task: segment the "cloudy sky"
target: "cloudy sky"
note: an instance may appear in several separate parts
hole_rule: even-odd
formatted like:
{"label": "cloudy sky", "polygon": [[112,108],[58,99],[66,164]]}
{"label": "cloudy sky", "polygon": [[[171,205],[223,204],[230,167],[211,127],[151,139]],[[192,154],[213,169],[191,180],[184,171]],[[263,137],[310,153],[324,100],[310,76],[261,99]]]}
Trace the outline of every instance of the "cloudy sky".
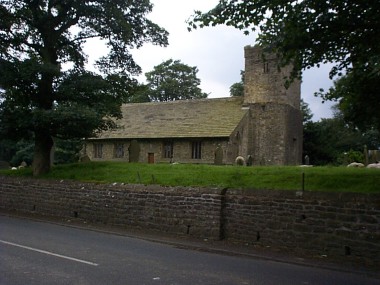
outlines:
{"label": "cloudy sky", "polygon": [[[240,70],[244,70],[244,46],[255,44],[255,35],[244,36],[240,30],[225,26],[209,27],[188,32],[186,21],[192,15],[194,10],[208,11],[217,4],[219,0],[151,0],[154,5],[153,11],[148,17],[154,22],[169,31],[169,46],[164,48],[147,44],[138,50],[133,51],[135,61],[142,67],[143,73],[139,78],[141,82],[145,81],[144,73],[152,71],[155,66],[169,59],[178,60],[190,66],[195,66],[199,69],[198,76],[201,80],[201,89],[209,94],[209,98],[229,97],[229,88],[232,84],[240,81]],[[328,89],[332,83],[328,77],[329,66],[324,66],[318,69],[309,70],[303,74],[302,97],[309,105],[314,115],[313,120],[331,117],[330,103],[322,104],[321,98],[316,98],[312,95],[321,88]]]}

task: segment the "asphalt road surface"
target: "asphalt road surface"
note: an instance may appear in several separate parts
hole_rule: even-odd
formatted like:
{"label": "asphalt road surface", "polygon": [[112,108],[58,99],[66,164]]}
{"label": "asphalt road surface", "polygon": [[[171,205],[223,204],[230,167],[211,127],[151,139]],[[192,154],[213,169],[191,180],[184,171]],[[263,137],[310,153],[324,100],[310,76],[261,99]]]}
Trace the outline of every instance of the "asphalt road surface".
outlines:
{"label": "asphalt road surface", "polygon": [[145,240],[118,235],[58,225],[45,222],[39,222],[0,215],[0,284],[22,285],[65,284],[113,284],[193,284],[250,284],[254,285],[267,284],[312,284],[353,285],[380,284],[380,280],[375,278],[360,274],[285,263],[242,256],[234,256],[193,250]]}

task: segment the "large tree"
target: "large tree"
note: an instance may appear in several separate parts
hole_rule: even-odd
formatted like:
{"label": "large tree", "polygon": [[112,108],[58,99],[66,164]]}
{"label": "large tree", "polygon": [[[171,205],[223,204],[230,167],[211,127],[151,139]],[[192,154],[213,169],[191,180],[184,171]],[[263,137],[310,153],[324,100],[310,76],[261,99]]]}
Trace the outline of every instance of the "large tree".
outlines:
{"label": "large tree", "polygon": [[198,86],[200,85],[200,80],[197,76],[198,69],[185,64],[178,60],[169,59],[158,65],[150,72],[146,72],[147,85],[147,89],[146,91],[151,101],[168,101],[192,99],[206,98],[207,94],[203,92]]}
{"label": "large tree", "polygon": [[[128,50],[132,48],[139,48],[146,42],[162,45],[167,45],[167,32],[145,17],[153,9],[149,0],[135,1],[113,0],[0,0],[0,136],[5,137],[33,137],[35,141],[33,163],[34,176],[50,171],[50,152],[53,145],[53,137],[64,138],[81,138],[94,135],[96,131],[114,127],[111,118],[120,116],[120,105],[125,102],[137,83],[130,76],[140,73],[141,69],[134,61]],[[101,75],[84,70],[87,57],[83,49],[84,43],[91,38],[99,38],[109,47],[109,53],[95,62]]]}
{"label": "large tree", "polygon": [[[189,22],[189,29],[212,25],[225,24],[242,30],[246,33],[259,30],[258,43],[282,56],[281,65],[286,65],[290,63],[294,64],[293,77],[300,76],[300,71],[325,63],[331,62],[335,64],[330,73],[331,78],[345,73],[350,74],[354,82],[359,82],[356,86],[350,85],[350,93],[360,97],[362,112],[366,112],[368,116],[360,119],[365,120],[376,115],[378,109],[372,110],[371,105],[374,98],[379,102],[379,92],[377,86],[369,87],[370,84],[377,84],[380,80],[380,31],[380,0],[336,0],[332,1],[326,0],[274,0],[270,1],[262,0],[220,0],[217,6],[205,13],[197,11]],[[346,94],[340,93],[336,99],[341,100],[345,98]],[[368,96],[368,91],[377,90],[370,99]],[[332,97],[328,95],[324,98]],[[356,113],[360,111],[356,109]]]}
{"label": "large tree", "polygon": [[334,108],[334,117],[325,119],[315,122],[311,121],[312,115],[307,103],[301,102],[303,113],[303,124],[304,128],[303,137],[303,146],[304,155],[308,155],[311,163],[316,165],[337,164],[352,162],[342,158],[349,154],[360,154],[364,160],[363,152],[365,144],[370,149],[378,149],[380,146],[380,136],[378,131],[374,129],[363,132],[353,126],[346,123],[337,105]]}
{"label": "large tree", "polygon": [[338,102],[338,107],[342,114],[345,121],[353,124],[362,130],[366,131],[374,128],[380,132],[380,76],[371,76],[373,77],[361,76],[357,71],[353,71],[348,74],[340,78],[334,82],[334,86],[329,89],[328,92],[319,92],[319,95],[326,100],[332,100]]}

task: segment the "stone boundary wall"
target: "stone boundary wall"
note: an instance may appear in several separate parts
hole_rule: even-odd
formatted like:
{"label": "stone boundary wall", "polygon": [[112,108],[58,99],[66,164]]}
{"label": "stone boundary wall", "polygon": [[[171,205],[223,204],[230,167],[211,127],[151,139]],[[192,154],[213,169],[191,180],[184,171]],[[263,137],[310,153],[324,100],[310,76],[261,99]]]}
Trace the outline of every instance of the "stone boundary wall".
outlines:
{"label": "stone boundary wall", "polygon": [[229,190],[226,196],[223,211],[225,231],[222,235],[227,239],[255,243],[260,243],[266,246],[280,247],[298,251],[307,252],[321,256],[353,256],[361,259],[368,264],[380,264],[380,194],[333,193],[315,192],[261,190],[249,191]]}
{"label": "stone boundary wall", "polygon": [[220,213],[220,191],[195,188],[110,184],[81,183],[69,181],[57,181],[30,179],[10,178],[0,176],[0,209],[30,212],[46,215],[67,218],[79,218],[91,222],[102,223],[110,225],[155,230],[176,234],[186,234],[197,237],[208,238],[218,237],[220,231],[219,227]]}
{"label": "stone boundary wall", "polygon": [[302,251],[318,255],[337,256],[352,256],[359,259],[369,265],[380,265],[380,194],[329,193],[263,190],[245,190],[197,188],[110,184],[81,183],[69,181],[61,181],[41,180],[0,176],[0,209],[4,210],[47,215],[66,218],[79,218],[87,221],[117,226],[143,229],[216,240],[223,239],[261,246],[270,246]]}

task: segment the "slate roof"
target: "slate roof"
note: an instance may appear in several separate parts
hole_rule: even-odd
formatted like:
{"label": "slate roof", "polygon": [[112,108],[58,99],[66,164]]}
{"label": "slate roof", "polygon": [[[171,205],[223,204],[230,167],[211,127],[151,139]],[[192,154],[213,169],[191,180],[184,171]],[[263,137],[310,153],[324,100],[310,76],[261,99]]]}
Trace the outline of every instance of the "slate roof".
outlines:
{"label": "slate roof", "polygon": [[228,137],[238,125],[248,110],[242,108],[243,98],[237,97],[226,98],[175,101],[167,102],[157,102],[126,104],[122,106],[122,110],[123,118],[115,122],[121,127],[112,131],[104,132],[95,139],[121,139],[184,138],[219,137]]}

